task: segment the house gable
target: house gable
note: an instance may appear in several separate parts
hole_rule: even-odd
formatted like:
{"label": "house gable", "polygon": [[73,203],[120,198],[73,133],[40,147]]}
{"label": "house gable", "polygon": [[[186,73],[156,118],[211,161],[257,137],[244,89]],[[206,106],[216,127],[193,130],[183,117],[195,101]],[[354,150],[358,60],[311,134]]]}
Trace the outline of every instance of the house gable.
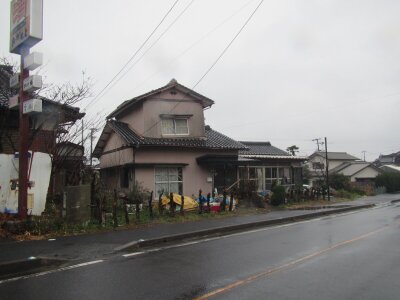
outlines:
{"label": "house gable", "polygon": [[[154,138],[187,137],[194,138],[201,137],[205,138],[204,121],[204,115],[203,111],[206,107],[210,107],[214,102],[210,99],[201,95],[172,80],[169,84],[159,89],[150,92],[127,101],[122,104],[107,117],[108,119],[112,118],[128,124],[137,133],[142,136]],[[180,130],[175,130],[179,122]],[[167,125],[173,128],[165,129]],[[182,133],[182,125],[184,129]]]}
{"label": "house gable", "polygon": [[100,168],[104,168],[123,165],[129,163],[133,162],[133,150],[123,138],[116,132],[112,131],[109,135],[103,149],[102,154],[98,157],[100,157]]}

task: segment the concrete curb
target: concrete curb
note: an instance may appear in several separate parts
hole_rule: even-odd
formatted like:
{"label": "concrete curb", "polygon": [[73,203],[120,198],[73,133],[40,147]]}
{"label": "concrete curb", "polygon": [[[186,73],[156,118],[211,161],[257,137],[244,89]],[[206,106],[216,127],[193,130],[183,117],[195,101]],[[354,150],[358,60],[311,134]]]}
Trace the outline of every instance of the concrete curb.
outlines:
{"label": "concrete curb", "polygon": [[35,257],[31,259],[13,261],[2,263],[0,263],[0,280],[2,279],[11,278],[17,276],[25,275],[35,273],[39,270],[46,268],[54,267],[58,267],[67,262],[66,260],[49,258],[43,257]]}
{"label": "concrete curb", "polygon": [[178,234],[168,235],[145,240],[142,239],[130,242],[114,249],[114,252],[124,252],[141,248],[178,241],[193,238],[198,238],[213,235],[222,235],[246,229],[275,225],[294,222],[302,220],[312,219],[317,217],[350,211],[375,207],[375,204],[366,204],[368,205],[363,205],[334,209],[327,211],[308,213],[296,216],[269,220],[260,221],[222,227],[214,227],[214,228]]}

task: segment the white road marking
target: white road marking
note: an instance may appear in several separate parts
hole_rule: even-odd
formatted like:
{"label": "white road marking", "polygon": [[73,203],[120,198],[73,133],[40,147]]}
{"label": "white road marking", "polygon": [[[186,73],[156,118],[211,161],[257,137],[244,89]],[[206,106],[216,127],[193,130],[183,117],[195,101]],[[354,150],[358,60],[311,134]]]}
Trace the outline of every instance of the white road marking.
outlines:
{"label": "white road marking", "polygon": [[11,282],[19,280],[37,277],[46,275],[54,273],[73,269],[86,266],[95,264],[103,262],[105,260],[95,260],[97,261],[92,261],[78,264],[64,267],[56,269],[28,275],[16,277],[8,279],[0,280],[0,284]]}
{"label": "white road marking", "polygon": [[129,257],[139,255],[144,253],[146,252],[140,251],[142,252],[137,252],[121,255],[124,257]]}

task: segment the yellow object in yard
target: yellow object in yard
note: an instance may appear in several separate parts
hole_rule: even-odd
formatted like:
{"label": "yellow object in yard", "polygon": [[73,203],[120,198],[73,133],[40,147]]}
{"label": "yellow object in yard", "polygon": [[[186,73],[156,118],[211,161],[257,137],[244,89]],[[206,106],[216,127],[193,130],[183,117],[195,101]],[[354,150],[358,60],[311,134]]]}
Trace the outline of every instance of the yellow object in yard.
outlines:
{"label": "yellow object in yard", "polygon": [[[195,200],[188,196],[184,196],[184,210],[193,210],[197,208],[198,208],[198,204]],[[173,193],[173,200],[177,205],[181,206],[181,195]],[[163,195],[162,200],[162,205],[169,205],[170,201],[169,197]]]}

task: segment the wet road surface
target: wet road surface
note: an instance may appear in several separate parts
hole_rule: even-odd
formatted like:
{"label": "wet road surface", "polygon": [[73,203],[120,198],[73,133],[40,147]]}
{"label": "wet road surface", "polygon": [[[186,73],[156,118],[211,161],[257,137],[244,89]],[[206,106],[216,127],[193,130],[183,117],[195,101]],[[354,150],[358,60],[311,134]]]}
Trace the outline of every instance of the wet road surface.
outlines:
{"label": "wet road surface", "polygon": [[0,299],[190,299],[194,298],[211,299],[400,299],[400,205],[387,206],[291,224],[255,230],[218,238],[124,257],[119,254],[105,260],[100,260],[67,269],[53,271],[11,281],[0,282]]}

